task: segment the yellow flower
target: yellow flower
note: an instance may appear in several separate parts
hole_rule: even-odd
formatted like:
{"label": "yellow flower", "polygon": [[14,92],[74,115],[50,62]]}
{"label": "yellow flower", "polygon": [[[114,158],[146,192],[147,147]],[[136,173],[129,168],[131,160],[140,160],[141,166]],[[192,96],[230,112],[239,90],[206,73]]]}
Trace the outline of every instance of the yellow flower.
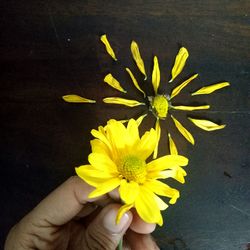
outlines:
{"label": "yellow flower", "polygon": [[92,152],[88,158],[89,164],[76,168],[77,175],[89,184],[97,188],[89,194],[90,198],[98,197],[111,191],[118,188],[121,200],[124,204],[117,213],[117,224],[125,212],[134,207],[141,218],[148,223],[156,223],[162,226],[163,222],[162,216],[160,211],[165,210],[168,206],[158,195],[170,198],[169,204],[174,204],[179,197],[179,191],[158,180],[159,179],[173,178],[183,184],[186,173],[182,167],[188,165],[188,159],[177,154],[177,150],[171,155],[166,155],[148,163],[148,157],[152,154],[157,143],[157,132],[152,128],[141,137],[139,136],[138,123],[134,119],[130,119],[126,128],[121,121],[109,120],[105,127],[100,126],[97,130],[93,129],[91,132],[95,139],[91,141]]}
{"label": "yellow flower", "polygon": [[[160,93],[158,89],[159,89],[161,79],[158,59],[155,55],[153,59],[152,82],[152,86],[154,90],[154,96],[147,96],[146,93],[142,90],[130,69],[126,68],[127,71],[135,87],[143,94],[144,99],[146,95],[150,105],[148,110],[152,112],[156,118],[155,128],[158,135],[158,139],[160,139],[161,129],[159,120],[165,120],[172,109],[173,110],[191,111],[200,110],[205,110],[210,108],[210,105],[191,106],[181,105],[174,105],[173,100],[187,85],[197,78],[198,74],[195,74],[190,77],[173,89],[170,94],[164,93]],[[186,63],[189,54],[186,48],[182,46],[176,56],[174,64],[171,73],[171,78],[168,83],[170,83],[181,73]],[[200,119],[195,119],[188,116],[188,120],[198,127],[207,131],[211,131],[221,129],[225,127],[225,125],[220,125],[208,120]],[[131,50],[133,58],[135,61],[138,68],[146,78],[146,73],[143,60],[140,53],[138,44],[134,41],[131,42]],[[125,105],[132,107],[138,106],[144,104],[135,100],[128,100],[124,98],[114,97],[108,97],[103,99],[104,103]],[[223,82],[204,87],[192,93],[191,96],[209,94],[215,91],[230,85],[228,82]],[[184,138],[192,144],[196,143],[191,133],[171,114],[171,118],[178,131],[182,134]],[[157,158],[158,146],[158,142],[154,152],[154,158]],[[141,122],[145,115],[144,115],[139,118]],[[145,99],[145,104],[148,102]],[[132,105],[127,105],[131,103]]]}

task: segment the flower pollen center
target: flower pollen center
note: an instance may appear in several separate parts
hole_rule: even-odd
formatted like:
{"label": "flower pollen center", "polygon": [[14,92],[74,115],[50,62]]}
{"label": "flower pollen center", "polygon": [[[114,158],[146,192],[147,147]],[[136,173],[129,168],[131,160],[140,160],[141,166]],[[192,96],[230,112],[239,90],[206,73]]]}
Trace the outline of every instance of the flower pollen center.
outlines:
{"label": "flower pollen center", "polygon": [[133,155],[129,155],[124,158],[118,166],[118,170],[122,176],[128,180],[129,181],[134,181],[138,183],[142,183],[145,181],[147,173],[146,168],[146,162]]}
{"label": "flower pollen center", "polygon": [[152,98],[151,102],[150,102],[153,113],[159,118],[164,120],[167,116],[168,112],[169,104],[167,97],[164,95],[157,95]]}

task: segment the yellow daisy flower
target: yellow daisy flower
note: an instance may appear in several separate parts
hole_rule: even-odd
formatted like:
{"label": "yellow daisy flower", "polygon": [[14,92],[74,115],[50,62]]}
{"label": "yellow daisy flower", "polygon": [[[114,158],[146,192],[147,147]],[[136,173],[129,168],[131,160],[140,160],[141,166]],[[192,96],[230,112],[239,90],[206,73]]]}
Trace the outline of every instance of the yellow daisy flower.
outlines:
{"label": "yellow daisy flower", "polygon": [[[126,69],[135,87],[143,94],[144,98],[147,96],[147,98],[150,104],[148,110],[152,112],[156,118],[155,128],[156,130],[158,139],[160,139],[161,129],[159,120],[165,120],[172,109],[173,110],[191,111],[200,110],[205,110],[210,108],[210,105],[193,106],[175,105],[173,103],[174,98],[191,82],[198,76],[198,74],[194,74],[176,87],[172,91],[169,95],[165,93],[159,93],[158,89],[161,81],[158,58],[155,55],[153,59],[152,84],[154,91],[154,96],[149,96],[142,90],[133,74],[129,68]],[[174,65],[171,72],[171,78],[168,83],[170,83],[182,72],[189,54],[186,48],[181,47],[175,59]],[[219,125],[206,119],[195,119],[188,116],[188,120],[198,127],[207,131],[211,131],[221,129],[225,127],[225,125]],[[131,46],[131,52],[134,60],[139,70],[144,76],[144,80],[147,79],[146,71],[144,65],[144,63],[139,50],[139,47],[135,41],[132,41]],[[142,105],[146,105],[147,101],[145,99],[145,104],[136,100],[132,100],[116,97],[107,97],[102,100],[109,104],[119,104],[131,107]],[[228,82],[223,82],[204,87],[192,93],[191,96],[198,95],[209,94],[215,91],[230,85]],[[194,145],[195,141],[191,133],[171,114],[170,116],[177,129],[187,141]],[[116,85],[120,85],[118,80],[110,78],[109,85],[117,89]],[[156,158],[158,153],[158,141],[154,153],[154,158]],[[140,123],[146,115],[144,115],[139,118]],[[123,89],[119,90],[125,93]]]}
{"label": "yellow daisy flower", "polygon": [[165,210],[168,206],[158,195],[170,198],[169,204],[174,204],[179,197],[179,191],[158,180],[160,179],[173,178],[183,184],[186,171],[182,167],[188,165],[188,159],[178,154],[173,143],[171,147],[173,151],[171,155],[166,155],[152,161],[147,160],[153,152],[157,141],[157,132],[152,128],[141,137],[139,136],[138,123],[134,119],[130,119],[126,127],[121,121],[109,120],[105,127],[100,126],[98,130],[92,129],[91,134],[96,138],[91,141],[92,152],[88,157],[89,164],[76,168],[77,175],[90,185],[97,188],[89,194],[90,198],[98,197],[111,191],[118,188],[121,200],[124,205],[119,210],[117,216],[117,224],[125,212],[134,207],[139,215],[145,222],[151,223],[164,224],[160,210]]}

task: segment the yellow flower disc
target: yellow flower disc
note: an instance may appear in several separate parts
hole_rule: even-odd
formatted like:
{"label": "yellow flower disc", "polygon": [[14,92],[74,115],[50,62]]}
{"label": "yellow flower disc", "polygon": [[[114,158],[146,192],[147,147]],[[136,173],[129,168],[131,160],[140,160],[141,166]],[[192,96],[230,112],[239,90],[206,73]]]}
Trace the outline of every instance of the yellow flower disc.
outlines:
{"label": "yellow flower disc", "polygon": [[153,97],[151,104],[151,106],[155,115],[161,119],[165,119],[167,117],[169,104],[167,99],[166,96],[162,95],[155,95],[157,96]]}

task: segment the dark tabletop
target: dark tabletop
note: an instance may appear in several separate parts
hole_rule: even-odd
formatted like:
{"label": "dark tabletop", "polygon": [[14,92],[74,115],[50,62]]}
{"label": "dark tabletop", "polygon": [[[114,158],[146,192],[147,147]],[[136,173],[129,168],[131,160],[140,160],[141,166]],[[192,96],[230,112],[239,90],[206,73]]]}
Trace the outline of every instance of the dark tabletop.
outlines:
{"label": "dark tabletop", "polygon": [[[182,193],[179,201],[164,212],[164,226],[157,229],[154,235],[161,249],[217,250],[247,249],[250,238],[250,209],[249,120],[250,48],[250,4],[249,0],[173,1],[169,0],[153,1],[56,1],[20,1],[1,1],[0,30],[0,73],[1,159],[1,216],[0,223],[2,244],[9,229],[44,197],[57,186],[74,173],[74,167],[87,163],[87,157],[90,152],[90,130],[104,124],[109,118],[124,119],[139,116],[144,109],[113,106],[102,104],[102,98],[108,96],[125,96],[105,85],[103,79],[106,73],[114,71],[128,91],[127,97],[142,100],[140,93],[134,89],[123,67],[128,65],[134,72],[136,68],[130,53],[130,43],[133,38],[138,42],[149,75],[152,68],[152,55],[157,55],[161,66],[162,86],[168,81],[175,56],[181,46],[188,48],[190,55],[186,66],[181,75],[170,87],[175,86],[195,72],[199,73],[199,78],[176,99],[181,103],[188,104],[192,103],[189,93],[203,86],[223,81],[229,81],[232,85],[213,94],[197,97],[194,102],[211,104],[211,110],[204,112],[198,112],[194,114],[228,125],[224,130],[205,132],[194,126],[178,113],[175,114],[192,133],[197,141],[194,147],[182,139],[175,129],[173,135],[181,153],[189,157],[190,163],[186,169],[188,174],[184,185],[171,181],[171,185],[179,189]],[[84,104],[76,105],[63,102],[61,96],[72,93],[97,100],[97,104]],[[107,33],[120,61],[115,63],[107,54],[98,38]],[[163,138],[160,145],[160,154],[167,153],[166,126],[162,123]],[[152,115],[142,124],[142,129],[147,129],[154,124]],[[153,92],[150,84],[143,83],[147,90]]]}

